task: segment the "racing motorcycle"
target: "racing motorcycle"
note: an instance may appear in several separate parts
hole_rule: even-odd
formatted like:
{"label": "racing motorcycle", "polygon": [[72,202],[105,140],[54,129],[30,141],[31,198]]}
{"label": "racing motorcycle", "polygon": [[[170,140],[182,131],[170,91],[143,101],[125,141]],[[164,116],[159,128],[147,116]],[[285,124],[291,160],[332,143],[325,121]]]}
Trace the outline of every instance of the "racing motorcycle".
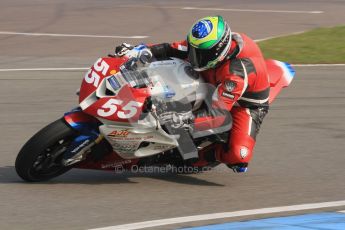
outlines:
{"label": "racing motorcycle", "polygon": [[[159,166],[192,167],[197,169],[214,167],[219,164],[215,159],[209,156],[218,145],[224,145],[228,140],[228,134],[231,127],[231,115],[220,128],[199,131],[195,130],[176,129],[161,119],[162,115],[174,111],[188,111],[192,113],[196,112],[207,104],[212,90],[192,68],[188,62],[175,58],[145,62],[137,66],[138,60],[134,58],[132,62],[123,57],[109,56],[97,60],[84,76],[80,89],[77,93],[79,97],[79,106],[64,114],[64,116],[43,128],[27,141],[20,151],[16,159],[15,166],[17,173],[23,180],[33,182],[48,180],[64,173],[73,168],[105,170],[130,170],[134,167]],[[282,89],[290,84],[295,74],[294,69],[287,63],[274,60],[265,60],[270,78],[270,88],[269,103],[273,102]]]}

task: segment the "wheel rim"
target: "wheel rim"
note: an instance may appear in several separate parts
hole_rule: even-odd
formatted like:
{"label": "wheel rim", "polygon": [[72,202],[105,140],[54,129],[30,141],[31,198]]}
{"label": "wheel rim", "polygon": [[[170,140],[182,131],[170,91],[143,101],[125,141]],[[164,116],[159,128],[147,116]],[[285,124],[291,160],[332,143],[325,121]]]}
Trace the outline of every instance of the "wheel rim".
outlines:
{"label": "wheel rim", "polygon": [[74,139],[75,138],[72,136],[61,138],[53,144],[47,147],[39,154],[38,155],[30,170],[32,175],[47,176],[49,176],[57,173],[64,169],[66,167],[62,164],[62,160],[63,154],[67,149],[70,144],[73,140]]}

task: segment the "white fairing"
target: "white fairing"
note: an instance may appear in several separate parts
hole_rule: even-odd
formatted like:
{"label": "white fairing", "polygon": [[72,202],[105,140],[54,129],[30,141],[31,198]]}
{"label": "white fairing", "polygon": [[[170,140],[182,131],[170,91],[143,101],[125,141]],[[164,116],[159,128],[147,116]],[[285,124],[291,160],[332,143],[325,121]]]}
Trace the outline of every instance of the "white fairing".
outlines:
{"label": "white fairing", "polygon": [[137,158],[154,155],[159,153],[176,147],[178,144],[175,137],[164,132],[160,127],[157,130],[154,122],[151,127],[147,126],[126,126],[104,125],[100,127],[100,131],[109,142],[112,146],[114,151],[119,154],[122,158],[126,159]]}
{"label": "white fairing", "polygon": [[[114,151],[119,154],[122,158],[127,159],[137,158],[149,156],[163,152],[178,147],[176,136],[167,134],[161,127],[153,115],[150,112],[146,117],[134,123],[123,123],[100,119],[104,123],[99,128],[101,133],[108,141],[112,146]],[[190,108],[193,110],[197,109],[205,98],[207,92],[201,79],[197,73],[193,71],[189,64],[183,60],[175,59],[165,61],[159,61],[151,63],[148,67],[142,69],[147,73],[150,83],[149,87],[152,97],[158,100],[173,102],[178,101],[186,104],[190,104]],[[96,95],[99,97],[106,97],[101,93],[112,86],[103,81],[100,85]],[[115,75],[120,83],[120,86],[124,84],[124,77],[119,73]],[[116,93],[122,88],[118,88],[112,91]],[[131,82],[127,78],[127,83],[133,86]]]}

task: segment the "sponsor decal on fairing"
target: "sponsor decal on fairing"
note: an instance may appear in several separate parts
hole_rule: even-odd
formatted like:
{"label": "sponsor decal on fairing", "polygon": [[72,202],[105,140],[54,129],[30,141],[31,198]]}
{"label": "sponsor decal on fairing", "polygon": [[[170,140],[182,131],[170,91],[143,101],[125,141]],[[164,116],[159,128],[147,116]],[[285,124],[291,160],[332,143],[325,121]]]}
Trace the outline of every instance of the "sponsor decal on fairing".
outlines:
{"label": "sponsor decal on fairing", "polygon": [[130,132],[126,129],[122,130],[115,130],[108,134],[107,136],[112,137],[127,137],[129,133]]}

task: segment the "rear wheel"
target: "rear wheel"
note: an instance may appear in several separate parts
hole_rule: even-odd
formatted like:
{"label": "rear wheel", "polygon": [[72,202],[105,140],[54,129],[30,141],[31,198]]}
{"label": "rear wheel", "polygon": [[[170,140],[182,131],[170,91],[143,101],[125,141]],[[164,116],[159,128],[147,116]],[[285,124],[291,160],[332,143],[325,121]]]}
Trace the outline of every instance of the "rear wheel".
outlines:
{"label": "rear wheel", "polygon": [[62,158],[64,153],[76,136],[78,134],[67,125],[63,119],[59,119],[45,127],[37,133],[23,146],[18,155],[15,164],[17,174],[25,181],[36,182],[48,180],[64,173],[70,169],[70,167],[65,167],[62,163]]}

